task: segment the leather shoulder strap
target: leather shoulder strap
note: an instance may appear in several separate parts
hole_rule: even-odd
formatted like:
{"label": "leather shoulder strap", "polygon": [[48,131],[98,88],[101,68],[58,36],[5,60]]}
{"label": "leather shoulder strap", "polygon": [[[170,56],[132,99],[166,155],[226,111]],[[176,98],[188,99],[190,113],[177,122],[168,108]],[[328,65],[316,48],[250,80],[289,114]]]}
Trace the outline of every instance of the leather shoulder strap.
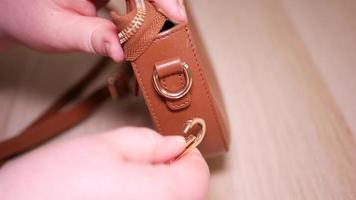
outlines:
{"label": "leather shoulder strap", "polygon": [[[77,103],[71,106],[67,109],[62,109],[65,107],[79,96],[96,77],[103,71],[110,60],[107,58],[103,58],[79,81],[55,102],[39,117],[30,125],[14,137],[0,143],[0,163],[17,155],[36,147],[54,137],[84,120],[100,106],[110,95],[106,85],[101,87],[88,96]],[[122,72],[117,78],[115,84],[118,91],[115,91],[122,97],[126,96],[129,92],[128,74],[126,72]]]}

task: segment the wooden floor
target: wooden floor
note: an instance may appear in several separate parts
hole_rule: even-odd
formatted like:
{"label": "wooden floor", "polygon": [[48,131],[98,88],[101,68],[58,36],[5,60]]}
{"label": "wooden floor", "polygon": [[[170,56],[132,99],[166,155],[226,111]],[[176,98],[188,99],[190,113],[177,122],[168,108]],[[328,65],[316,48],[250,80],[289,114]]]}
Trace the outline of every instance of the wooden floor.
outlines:
{"label": "wooden floor", "polygon": [[[209,199],[274,200],[298,199],[319,200],[356,200],[356,7],[356,1],[352,0],[211,0],[190,0],[190,8],[220,83],[231,127],[232,141],[231,151],[226,155],[209,160],[212,175]],[[0,54],[0,134],[3,138],[11,136],[26,126],[52,101],[86,71],[98,58],[82,54],[62,55],[44,55],[22,48],[19,48]],[[149,119],[141,98],[121,103],[111,102],[102,107],[94,116],[58,139],[64,140],[83,134],[89,134],[127,125],[150,126]]]}

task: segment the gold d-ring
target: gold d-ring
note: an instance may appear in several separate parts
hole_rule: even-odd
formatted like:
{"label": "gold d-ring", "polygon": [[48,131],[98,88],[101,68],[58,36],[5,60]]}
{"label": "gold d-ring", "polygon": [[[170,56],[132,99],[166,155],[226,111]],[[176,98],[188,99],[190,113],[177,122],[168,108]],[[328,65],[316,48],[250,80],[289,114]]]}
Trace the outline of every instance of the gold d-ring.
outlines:
{"label": "gold d-ring", "polygon": [[192,83],[192,74],[190,70],[188,65],[186,63],[182,63],[182,65],[186,81],[186,83],[182,90],[181,90],[177,92],[170,92],[166,90],[161,87],[159,77],[156,69],[153,73],[154,87],[157,92],[162,96],[169,99],[179,99],[186,95],[189,91],[191,89]]}
{"label": "gold d-ring", "polygon": [[200,118],[194,118],[192,119],[187,121],[186,127],[184,128],[183,132],[186,134],[188,134],[193,127],[197,125],[199,125],[201,129],[198,133],[194,135],[192,134],[186,137],[186,145],[185,149],[174,159],[177,160],[179,159],[191,151],[195,148],[201,143],[205,136],[206,132],[206,125],[205,120],[204,120]]}

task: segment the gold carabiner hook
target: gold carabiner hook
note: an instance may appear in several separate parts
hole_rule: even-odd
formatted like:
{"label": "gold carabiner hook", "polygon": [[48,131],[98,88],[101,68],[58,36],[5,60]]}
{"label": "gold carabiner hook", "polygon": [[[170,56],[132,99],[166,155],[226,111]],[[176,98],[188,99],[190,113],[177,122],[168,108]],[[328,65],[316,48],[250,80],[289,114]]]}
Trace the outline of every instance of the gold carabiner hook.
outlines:
{"label": "gold carabiner hook", "polygon": [[187,123],[183,131],[185,133],[183,134],[188,134],[192,129],[194,126],[199,125],[201,129],[196,135],[190,134],[189,136],[185,137],[186,141],[186,146],[184,150],[174,159],[177,160],[181,158],[195,148],[201,143],[205,136],[206,132],[206,125],[205,120],[204,120],[200,118],[194,118],[192,119],[187,121]]}

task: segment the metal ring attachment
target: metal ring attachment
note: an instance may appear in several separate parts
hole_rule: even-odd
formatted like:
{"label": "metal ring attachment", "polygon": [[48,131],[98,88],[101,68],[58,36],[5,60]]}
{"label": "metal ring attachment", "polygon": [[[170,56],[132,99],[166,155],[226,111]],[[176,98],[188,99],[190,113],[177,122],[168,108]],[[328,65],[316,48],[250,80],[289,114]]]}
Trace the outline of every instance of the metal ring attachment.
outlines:
{"label": "metal ring attachment", "polygon": [[180,91],[176,92],[170,92],[161,87],[160,82],[160,80],[157,72],[156,69],[153,73],[154,87],[157,92],[162,96],[166,98],[176,100],[174,99],[179,99],[183,97],[188,93],[191,88],[192,84],[192,74],[190,70],[188,65],[186,63],[182,63],[182,65],[186,81],[185,85],[184,86]]}
{"label": "metal ring attachment", "polygon": [[200,131],[196,134],[194,135],[192,134],[186,137],[186,145],[185,149],[174,159],[177,160],[179,159],[191,151],[195,148],[201,143],[205,136],[206,132],[206,125],[205,120],[204,120],[200,118],[194,118],[192,119],[187,121],[186,127],[184,128],[183,132],[186,134],[188,134],[194,126],[199,125],[200,127]]}

